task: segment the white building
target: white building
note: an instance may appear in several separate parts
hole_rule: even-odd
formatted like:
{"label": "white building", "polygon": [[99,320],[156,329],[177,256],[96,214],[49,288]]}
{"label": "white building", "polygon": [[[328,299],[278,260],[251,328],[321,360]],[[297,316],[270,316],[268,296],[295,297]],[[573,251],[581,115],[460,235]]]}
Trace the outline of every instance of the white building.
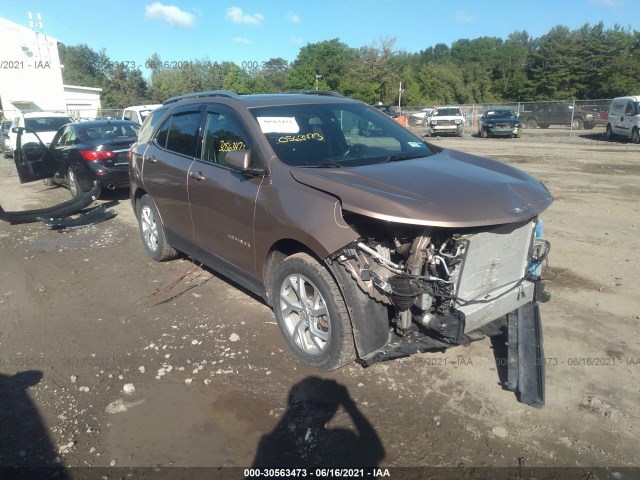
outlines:
{"label": "white building", "polygon": [[5,118],[11,118],[16,111],[62,111],[95,110],[100,108],[100,88],[95,88],[63,85],[61,67],[58,51],[59,40],[0,17],[0,43],[2,50],[0,70],[0,104]]}

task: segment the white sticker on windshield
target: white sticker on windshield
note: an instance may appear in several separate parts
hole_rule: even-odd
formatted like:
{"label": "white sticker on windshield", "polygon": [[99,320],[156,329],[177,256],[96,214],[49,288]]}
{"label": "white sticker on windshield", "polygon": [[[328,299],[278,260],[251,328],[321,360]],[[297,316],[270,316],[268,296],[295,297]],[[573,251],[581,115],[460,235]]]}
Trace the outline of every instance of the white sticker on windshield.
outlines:
{"label": "white sticker on windshield", "polygon": [[261,129],[263,133],[298,133],[300,130],[299,126],[296,121],[295,117],[257,117]]}
{"label": "white sticker on windshield", "polygon": [[425,146],[424,144],[417,142],[408,142],[408,145],[415,148],[424,148]]}

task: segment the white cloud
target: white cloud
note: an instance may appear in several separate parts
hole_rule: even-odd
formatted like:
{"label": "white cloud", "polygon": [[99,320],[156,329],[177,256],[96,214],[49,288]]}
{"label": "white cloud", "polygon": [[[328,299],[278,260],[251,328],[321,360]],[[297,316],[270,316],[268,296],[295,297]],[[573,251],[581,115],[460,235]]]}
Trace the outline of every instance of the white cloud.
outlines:
{"label": "white cloud", "polygon": [[145,6],[145,19],[156,20],[162,20],[168,23],[172,27],[178,27],[187,28],[192,27],[195,21],[195,15],[185,11],[174,5],[165,5],[159,2],[154,2],[151,4]]}
{"label": "white cloud", "polygon": [[238,7],[229,7],[226,12],[225,17],[229,20],[236,24],[257,25],[261,25],[264,21],[264,17],[261,13],[256,13],[252,15],[244,13],[242,9]]}
{"label": "white cloud", "polygon": [[288,12],[287,17],[288,21],[293,24],[297,24],[301,22],[300,16],[293,12]]}
{"label": "white cloud", "polygon": [[234,37],[233,40],[236,43],[248,45],[251,45],[252,43],[249,39],[242,37]]}
{"label": "white cloud", "polygon": [[303,43],[303,39],[300,37],[299,37],[293,36],[295,37],[291,37],[290,42],[296,45],[302,45]]}
{"label": "white cloud", "polygon": [[454,20],[460,23],[471,23],[474,19],[468,14],[464,11],[457,11],[454,16]]}

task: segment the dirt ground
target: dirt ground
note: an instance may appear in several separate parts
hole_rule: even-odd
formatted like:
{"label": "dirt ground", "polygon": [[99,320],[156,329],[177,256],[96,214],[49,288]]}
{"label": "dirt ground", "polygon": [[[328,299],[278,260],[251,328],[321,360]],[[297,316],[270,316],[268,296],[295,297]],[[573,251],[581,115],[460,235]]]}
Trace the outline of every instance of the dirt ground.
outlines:
{"label": "dirt ground", "polygon": [[[556,199],[543,218],[552,249],[545,275],[552,300],[542,306],[546,358],[546,406],[539,410],[518,403],[512,393],[502,389],[490,338],[446,351],[373,365],[366,370],[355,364],[323,375],[298,363],[285,347],[270,309],[262,302],[207,269],[199,269],[187,259],[160,264],[145,255],[127,193],[107,193],[105,201],[119,200],[114,220],[65,234],[49,231],[42,224],[14,225],[0,222],[0,465],[85,467],[172,466],[246,466],[289,461],[293,451],[301,464],[322,458],[341,467],[350,459],[360,459],[351,465],[483,467],[640,467],[640,254],[640,145],[606,141],[598,130],[571,136],[550,131],[526,131],[522,139],[435,138],[432,143],[492,158],[517,166],[543,181]],[[6,211],[43,207],[70,198],[67,190],[38,183],[20,186],[12,161],[0,159],[0,203]]]}

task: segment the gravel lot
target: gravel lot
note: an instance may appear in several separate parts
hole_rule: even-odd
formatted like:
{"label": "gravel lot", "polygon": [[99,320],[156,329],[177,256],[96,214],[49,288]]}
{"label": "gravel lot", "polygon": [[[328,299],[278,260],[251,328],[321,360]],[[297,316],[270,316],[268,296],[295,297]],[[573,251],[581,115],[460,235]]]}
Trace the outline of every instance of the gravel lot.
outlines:
{"label": "gravel lot", "polygon": [[[294,450],[302,463],[320,459],[337,467],[357,461],[378,466],[638,467],[640,432],[640,241],[640,146],[622,142],[606,142],[599,131],[585,131],[571,137],[550,131],[526,131],[521,139],[435,138],[435,144],[490,157],[517,166],[545,182],[556,200],[544,216],[546,237],[553,245],[545,275],[552,300],[542,306],[547,364],[546,407],[538,410],[517,403],[512,393],[502,389],[490,339],[441,353],[425,354],[363,368],[355,364],[325,375],[298,364],[281,339],[273,314],[263,302],[187,259],[161,264],[151,261],[144,253],[127,193],[109,193],[104,200],[119,200],[116,219],[69,233],[55,233],[38,224],[12,226],[0,221],[0,466],[239,466],[291,460],[282,453]],[[70,197],[66,189],[35,184],[20,186],[11,160],[0,160],[0,203],[6,211],[50,206]],[[79,471],[67,471],[74,479]]]}

